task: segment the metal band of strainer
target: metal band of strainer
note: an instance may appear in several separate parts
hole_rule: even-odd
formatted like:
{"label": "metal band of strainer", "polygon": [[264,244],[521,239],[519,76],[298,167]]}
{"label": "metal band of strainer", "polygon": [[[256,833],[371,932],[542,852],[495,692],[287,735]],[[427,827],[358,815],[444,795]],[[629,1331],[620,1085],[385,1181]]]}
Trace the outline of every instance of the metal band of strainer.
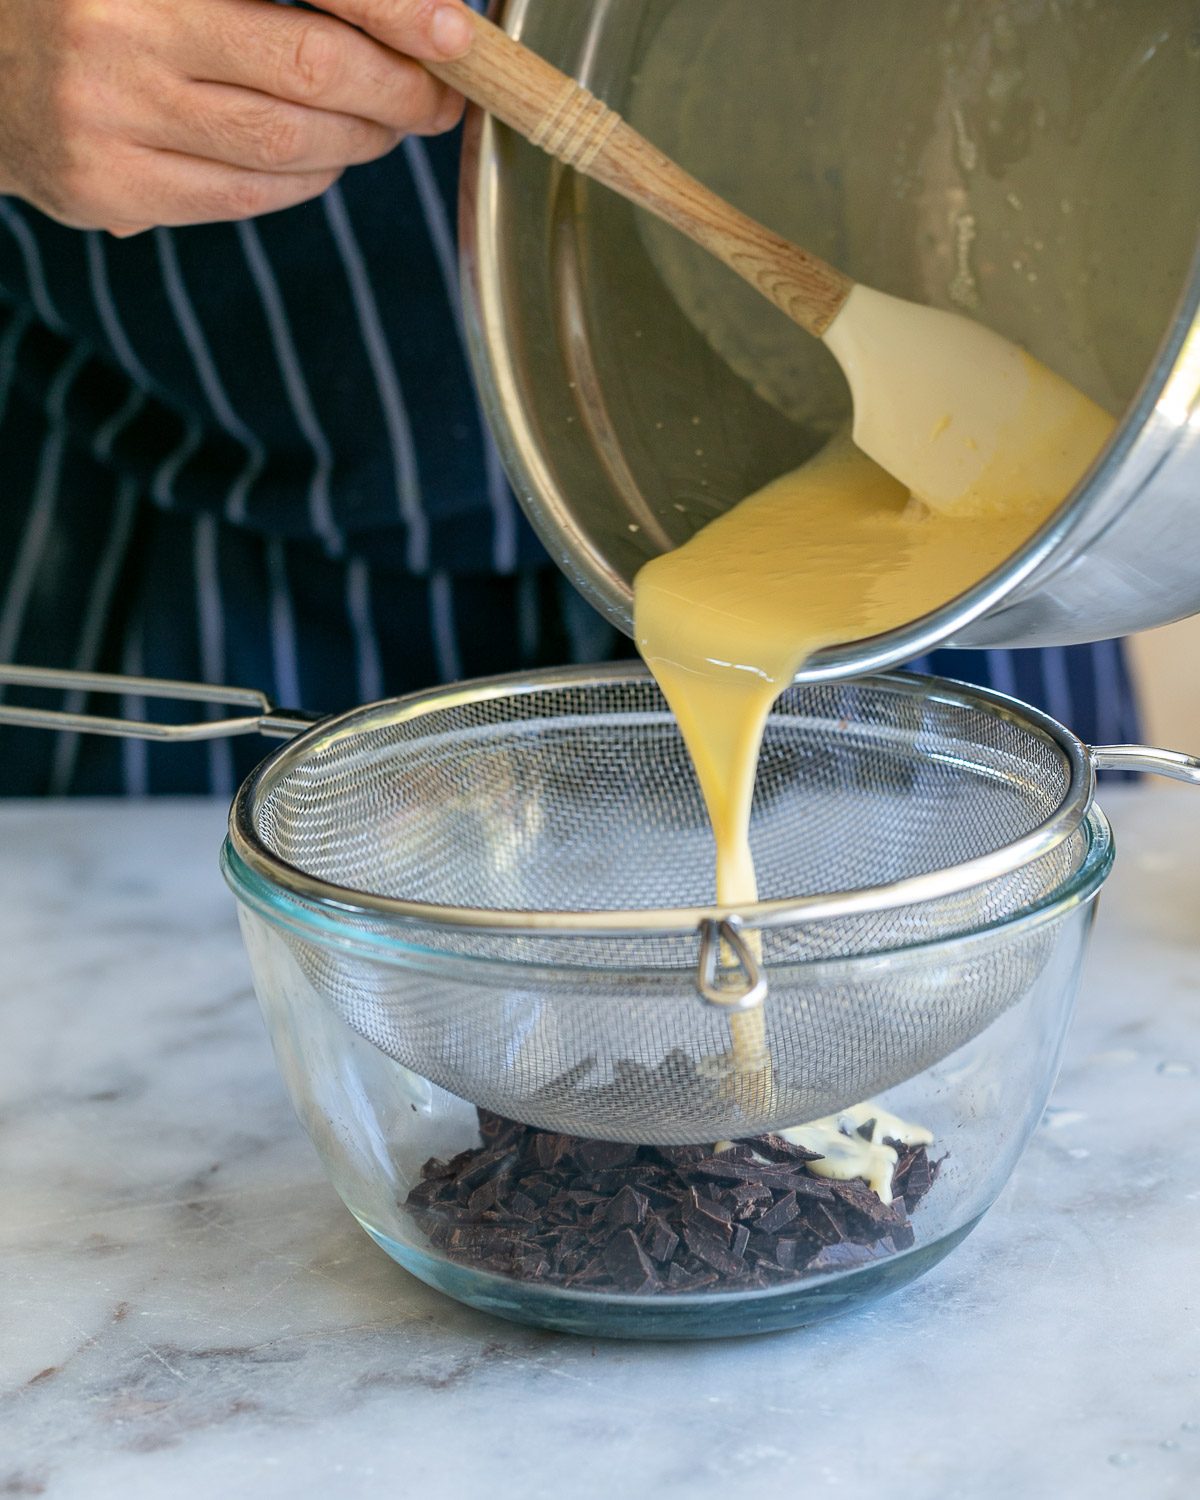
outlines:
{"label": "metal band of strainer", "polygon": [[952,686],[940,678],[888,672],[861,679],[864,686],[884,684],[915,697],[971,708],[982,707],[1025,730],[1039,732],[1064,755],[1069,781],[1057,810],[1033,830],[999,849],[967,861],[881,885],[816,896],[761,901],[739,909],[720,905],[672,908],[592,911],[528,911],[447,906],[372,894],[315,878],[269,851],[254,828],[257,808],[280,776],[308,757],[322,740],[342,739],[385,722],[394,726],[444,709],[557,689],[650,680],[647,670],[625,663],[609,666],[545,670],[475,681],[356,709],[319,725],[268,756],[244,782],[231,809],[229,832],[232,848],[252,871],[304,901],[354,915],[385,917],[423,926],[494,931],[516,936],[614,936],[712,934],[731,918],[736,929],[769,929],[893,909],[957,894],[1010,874],[1055,849],[1077,830],[1090,808],[1096,785],[1092,756],[1080,740],[1051,716],[990,689]]}

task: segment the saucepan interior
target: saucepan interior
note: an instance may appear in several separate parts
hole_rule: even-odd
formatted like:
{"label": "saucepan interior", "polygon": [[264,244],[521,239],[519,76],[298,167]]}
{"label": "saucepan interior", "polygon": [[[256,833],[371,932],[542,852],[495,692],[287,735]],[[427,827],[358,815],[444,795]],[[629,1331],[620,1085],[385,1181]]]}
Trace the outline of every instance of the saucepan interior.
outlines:
{"label": "saucepan interior", "polygon": [[[1160,492],[1171,484],[1158,447],[1168,381],[1182,423],[1200,382],[1179,365],[1200,298],[1197,225],[1200,220],[1200,40],[1189,0],[946,3],[941,1],[756,0],[751,21],[744,0],[601,0],[564,6],[549,0],[508,0],[502,19],[530,45],[589,84],[664,149],[741,208],[881,290],[975,317],[1022,344],[1126,422],[1091,480],[995,584],[1004,598],[1097,534],[1151,470]],[[543,537],[583,592],[623,628],[630,629],[631,581],[641,564],[816,450],[849,413],[848,389],[832,357],[714,260],[668,227],[476,117],[463,177],[463,223],[472,343],[483,394],[510,473]],[[1099,638],[1181,614],[1196,603],[1169,598],[1170,557],[1158,558],[1159,598],[1119,586],[1127,545],[1077,619],[1063,606],[1020,621],[1025,640]],[[907,659],[895,652],[865,663],[873,669]],[[1095,618],[1106,606],[1126,618]]]}

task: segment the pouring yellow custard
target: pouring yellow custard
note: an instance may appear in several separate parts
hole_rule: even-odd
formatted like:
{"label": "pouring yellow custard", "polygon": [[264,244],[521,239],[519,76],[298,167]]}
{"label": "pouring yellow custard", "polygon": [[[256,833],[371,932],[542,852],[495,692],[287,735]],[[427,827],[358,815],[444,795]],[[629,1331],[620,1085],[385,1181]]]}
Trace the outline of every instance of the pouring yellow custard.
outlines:
{"label": "pouring yellow custard", "polygon": [[[750,814],[759,748],[772,705],[807,659],[821,648],[865,638],[914,620],[956,597],[1012,555],[1044,521],[1088,467],[1112,430],[1112,419],[1080,395],[1079,420],[1052,459],[1053,484],[1032,484],[1024,497],[986,493],[986,475],[975,485],[970,505],[932,509],[864,454],[847,436],[834,439],[810,462],[771,483],[701,529],[685,545],[646,564],[635,578],[635,633],[638,647],[675,715],[692,758],[715,834],[717,903],[741,908],[759,898],[749,839]],[[770,1063],[761,1011],[730,1015],[733,1066],[743,1085],[770,1091]],[[942,424],[934,424],[925,441],[930,468],[937,471]]]}

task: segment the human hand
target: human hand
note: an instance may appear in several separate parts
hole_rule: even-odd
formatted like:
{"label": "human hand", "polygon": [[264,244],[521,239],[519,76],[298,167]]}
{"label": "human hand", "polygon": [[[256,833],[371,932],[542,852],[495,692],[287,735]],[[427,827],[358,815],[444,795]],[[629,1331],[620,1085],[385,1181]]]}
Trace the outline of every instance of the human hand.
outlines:
{"label": "human hand", "polygon": [[0,192],[18,195],[64,224],[128,235],[144,228],[246,218],[298,204],[324,192],[347,166],[378,158],[408,133],[431,134],[451,128],[459,120],[464,101],[422,68],[418,59],[454,58],[470,49],[471,31],[458,0],[387,0],[386,44],[338,18],[254,0],[0,0]]}

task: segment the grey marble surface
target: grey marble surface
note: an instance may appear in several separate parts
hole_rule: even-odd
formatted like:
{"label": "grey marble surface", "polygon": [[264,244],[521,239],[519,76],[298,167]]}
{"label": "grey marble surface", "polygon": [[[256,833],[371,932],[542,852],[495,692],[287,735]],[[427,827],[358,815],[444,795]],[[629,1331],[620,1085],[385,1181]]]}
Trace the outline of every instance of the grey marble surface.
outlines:
{"label": "grey marble surface", "polygon": [[595,1344],[519,1329],[461,1309],[410,1279],[367,1240],[326,1184],[277,1082],[216,858],[225,810],[214,804],[0,806],[0,1496],[105,1497],[447,1496],[538,1497],[822,1495],[915,1500],[994,1496],[1193,1497],[1200,1489],[1200,796],[1188,788],[1147,788],[1106,797],[1120,846],[1054,1103],[1011,1185],[975,1234],[933,1273],[893,1299],[836,1324],[753,1340],[685,1346]]}

